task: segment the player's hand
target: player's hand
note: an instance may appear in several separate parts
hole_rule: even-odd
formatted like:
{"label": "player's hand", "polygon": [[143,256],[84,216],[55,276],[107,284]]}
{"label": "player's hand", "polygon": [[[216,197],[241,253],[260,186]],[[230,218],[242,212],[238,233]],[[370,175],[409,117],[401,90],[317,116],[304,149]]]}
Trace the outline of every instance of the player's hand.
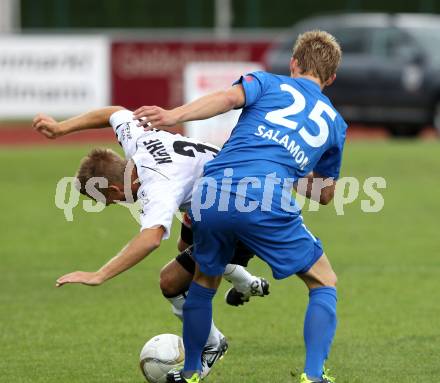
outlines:
{"label": "player's hand", "polygon": [[37,131],[46,137],[50,139],[54,139],[58,137],[63,135],[64,133],[60,125],[56,120],[49,116],[44,114],[39,114],[33,119],[33,123],[32,125],[33,129]]}
{"label": "player's hand", "polygon": [[133,115],[136,120],[140,120],[137,126],[143,126],[145,130],[156,128],[158,129],[166,127],[170,127],[176,125],[178,121],[173,110],[168,110],[161,108],[157,106],[143,106],[134,111]]}
{"label": "player's hand", "polygon": [[77,271],[72,273],[67,274],[57,279],[56,283],[56,287],[60,287],[65,284],[74,283],[79,283],[90,286],[97,286],[105,282],[101,275],[97,272],[87,272]]}

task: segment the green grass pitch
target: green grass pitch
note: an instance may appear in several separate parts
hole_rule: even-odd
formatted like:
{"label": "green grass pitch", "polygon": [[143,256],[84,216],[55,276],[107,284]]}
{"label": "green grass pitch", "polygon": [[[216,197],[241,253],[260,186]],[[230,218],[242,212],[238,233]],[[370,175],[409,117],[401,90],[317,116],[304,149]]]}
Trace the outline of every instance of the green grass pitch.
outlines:
{"label": "green grass pitch", "polygon": [[[95,270],[116,253],[139,229],[125,208],[113,206],[98,214],[84,213],[80,207],[74,209],[74,222],[66,222],[62,211],[53,204],[57,179],[73,174],[80,158],[90,146],[0,149],[1,184],[0,241],[0,382],[58,383],[143,382],[138,366],[138,355],[143,344],[153,335],[168,332],[180,334],[180,322],[172,315],[168,302],[161,297],[158,282],[160,267],[176,255],[177,224],[172,238],[164,242],[161,248],[135,268],[99,287],[71,286],[56,289],[53,284],[58,276],[74,270]],[[440,219],[439,215],[440,179],[440,143],[415,142],[349,143],[345,152],[343,175],[356,177],[383,176],[387,181],[384,210],[376,214],[362,214],[359,201],[345,207],[345,216],[337,216],[332,205],[321,208],[319,212],[304,212],[306,223],[323,241],[325,249],[339,277],[339,322],[337,334],[328,365],[340,383],[438,382],[440,374],[440,307],[438,295],[440,284]],[[296,278],[273,282],[266,266],[258,260],[250,263],[250,270],[271,279],[271,296],[257,299],[241,309],[229,307],[223,302],[224,282],[215,301],[214,311],[217,324],[230,339],[230,352],[216,367],[207,382],[297,382],[303,363],[302,323],[307,300],[306,287]]]}

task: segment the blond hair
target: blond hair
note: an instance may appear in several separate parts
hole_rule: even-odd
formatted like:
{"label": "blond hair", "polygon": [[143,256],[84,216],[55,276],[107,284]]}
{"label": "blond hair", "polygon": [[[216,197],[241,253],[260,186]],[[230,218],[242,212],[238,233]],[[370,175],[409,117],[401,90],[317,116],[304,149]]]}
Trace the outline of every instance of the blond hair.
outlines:
{"label": "blond hair", "polygon": [[335,74],[341,60],[342,54],[340,46],[335,37],[327,32],[319,30],[312,30],[299,35],[295,43],[293,50],[293,58],[297,60],[299,66],[304,74],[309,74],[320,79],[320,80],[323,85],[331,76]]}
{"label": "blond hair", "polygon": [[[94,177],[102,177],[108,180],[108,186],[116,184],[124,185],[124,174],[127,163],[128,162],[117,154],[117,153],[110,149],[98,148],[91,150],[89,154],[81,160],[79,168],[77,172],[76,177],[79,182],[79,190],[81,194],[87,195],[86,190],[86,184],[88,180]],[[101,192],[105,191],[105,188],[101,188],[94,186]]]}

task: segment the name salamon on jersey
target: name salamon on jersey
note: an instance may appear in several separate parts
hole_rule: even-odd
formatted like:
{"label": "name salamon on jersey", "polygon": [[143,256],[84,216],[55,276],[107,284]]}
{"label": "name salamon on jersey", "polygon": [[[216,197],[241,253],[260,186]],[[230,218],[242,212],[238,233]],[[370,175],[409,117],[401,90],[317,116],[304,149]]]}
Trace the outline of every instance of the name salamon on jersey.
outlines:
{"label": "name salamon on jersey", "polygon": [[147,142],[145,140],[143,143],[148,152],[151,154],[157,164],[171,163],[173,162],[163,143],[158,139],[154,139]]}
{"label": "name salamon on jersey", "polygon": [[300,145],[298,144],[285,133],[281,138],[278,137],[282,134],[279,130],[267,129],[264,125],[259,125],[254,135],[261,137],[265,139],[271,140],[285,147],[291,154],[295,161],[299,166],[301,170],[309,163],[309,158],[305,154]]}

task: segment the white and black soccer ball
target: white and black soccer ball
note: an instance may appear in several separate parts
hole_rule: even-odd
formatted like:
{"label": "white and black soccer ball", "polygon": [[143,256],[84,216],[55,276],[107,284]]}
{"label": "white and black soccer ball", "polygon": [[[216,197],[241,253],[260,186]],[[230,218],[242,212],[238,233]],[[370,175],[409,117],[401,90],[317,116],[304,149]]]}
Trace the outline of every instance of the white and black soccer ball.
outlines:
{"label": "white and black soccer ball", "polygon": [[154,337],[145,344],[140,354],[140,368],[147,381],[151,383],[165,383],[167,373],[173,369],[182,367],[184,360],[184,348],[182,338],[173,334],[162,334]]}

